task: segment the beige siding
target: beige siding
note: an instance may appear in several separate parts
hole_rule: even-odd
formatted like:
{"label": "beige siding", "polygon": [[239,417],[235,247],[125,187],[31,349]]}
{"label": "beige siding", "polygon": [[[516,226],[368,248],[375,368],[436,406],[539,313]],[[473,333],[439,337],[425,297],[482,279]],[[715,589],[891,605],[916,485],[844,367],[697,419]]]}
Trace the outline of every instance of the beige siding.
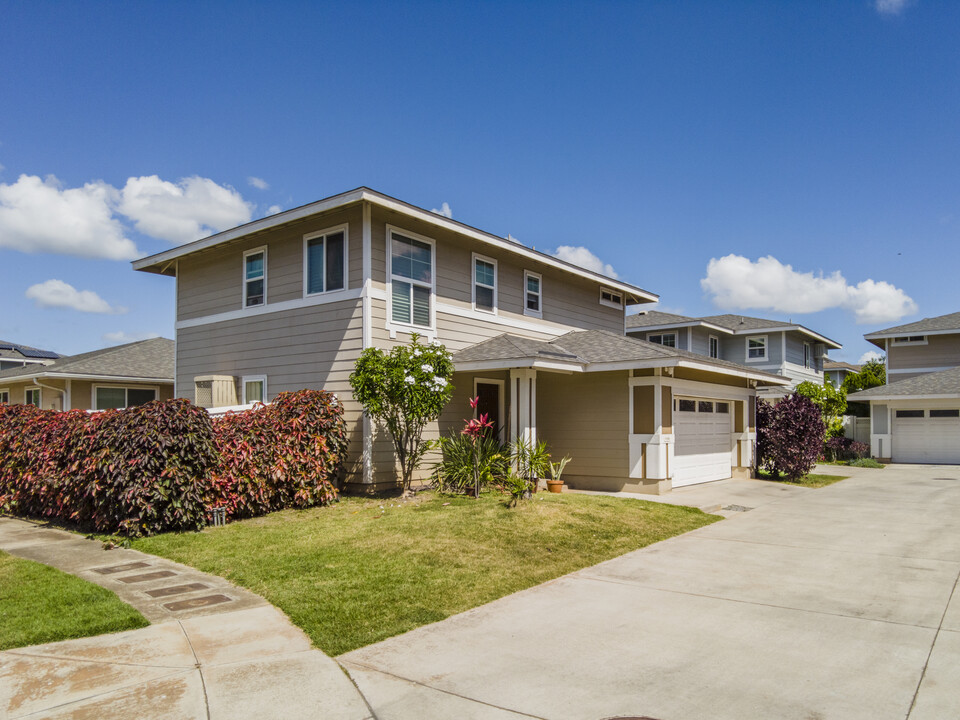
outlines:
{"label": "beige siding", "polygon": [[362,287],[362,212],[359,204],[356,207],[316,216],[269,230],[234,243],[216,247],[179,261],[177,286],[178,320],[193,319],[242,309],[243,287],[242,283],[243,255],[247,250],[267,246],[267,304],[303,298],[303,235],[347,223],[349,227],[348,262],[348,289]]}
{"label": "beige siding", "polygon": [[[888,370],[900,370],[928,368],[953,367],[960,365],[960,333],[948,335],[933,335],[927,336],[927,345],[906,345],[898,346],[889,341],[889,350],[887,364]],[[893,382],[915,376],[915,374],[899,373],[891,373],[887,382]]]}
{"label": "beige siding", "polygon": [[[92,387],[97,386],[109,386],[131,388],[150,388],[158,390],[158,398],[162,401],[173,397],[173,383],[160,384],[154,383],[144,383],[77,380],[73,379],[70,386],[70,401],[71,409],[77,409],[88,410],[93,409],[92,396]],[[38,387],[31,382],[11,384],[7,384],[0,381],[0,389],[9,389],[11,394],[10,400],[12,404],[22,404],[25,400],[25,392],[27,388],[33,388]],[[41,404],[44,409],[62,409],[62,394],[43,386],[41,390]],[[43,379],[44,385],[54,386],[63,390],[66,386],[66,381],[59,379]]]}

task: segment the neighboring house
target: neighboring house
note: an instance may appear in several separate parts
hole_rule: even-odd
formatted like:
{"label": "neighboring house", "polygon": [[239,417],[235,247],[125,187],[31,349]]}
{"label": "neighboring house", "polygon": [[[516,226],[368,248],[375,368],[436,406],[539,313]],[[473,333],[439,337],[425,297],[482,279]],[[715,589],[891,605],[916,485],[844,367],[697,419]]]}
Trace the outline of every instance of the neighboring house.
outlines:
{"label": "neighboring house", "polygon": [[34,348],[20,344],[0,340],[0,371],[32,365],[41,365],[48,364],[61,356],[56,352]]}
{"label": "neighboring house", "polygon": [[847,400],[871,403],[871,453],[880,459],[911,463],[960,463],[960,313],[953,313],[870,333],[863,337],[885,351],[886,359],[887,384],[851,394]]}
{"label": "neighboring house", "polygon": [[0,372],[0,403],[35,405],[44,409],[61,410],[79,409],[96,410],[134,406],[158,399],[173,398],[174,344],[170,339],[156,338],[77,355],[60,357],[46,365],[33,364]]}
{"label": "neighboring house", "polygon": [[[747,365],[756,369],[788,378],[790,390],[805,381],[824,384],[823,362],[828,349],[841,349],[840,344],[802,325],[732,314],[727,314],[695,318],[656,311],[648,311],[626,317],[626,332],[629,336],[710,357]],[[766,390],[761,391],[761,395],[774,397],[785,394],[787,388],[772,386]]]}
{"label": "neighboring house", "polygon": [[573,456],[565,477],[574,486],[659,492],[672,486],[750,472],[756,387],[787,382],[759,369],[687,353],[623,337],[625,307],[657,300],[651,293],[363,187],[133,262],[134,269],[176,277],[176,394],[208,407],[269,400],[280,392],[308,388],[333,390],[344,404],[350,442],[347,481],[349,489],[365,491],[396,487],[396,463],[389,437],[364,417],[347,380],[363,348],[389,348],[409,341],[413,332],[446,345],[455,355],[455,396],[430,434],[456,432],[470,411],[467,398],[479,395],[481,407],[502,430],[503,437],[546,440],[555,457]]}
{"label": "neighboring house", "polygon": [[844,380],[848,375],[857,374],[861,371],[861,366],[839,361],[832,361],[824,357],[823,366],[823,371],[825,379],[835,388],[840,388]]}

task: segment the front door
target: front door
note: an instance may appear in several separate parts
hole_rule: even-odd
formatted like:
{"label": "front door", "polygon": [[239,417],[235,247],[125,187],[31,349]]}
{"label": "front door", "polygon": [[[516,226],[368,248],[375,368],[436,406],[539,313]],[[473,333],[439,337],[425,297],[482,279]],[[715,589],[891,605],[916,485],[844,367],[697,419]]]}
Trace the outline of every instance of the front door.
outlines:
{"label": "front door", "polygon": [[476,417],[485,414],[493,424],[494,431],[499,438],[503,438],[503,427],[504,419],[501,415],[502,399],[502,383],[489,381],[477,380],[475,385],[476,395],[479,399],[476,411]]}

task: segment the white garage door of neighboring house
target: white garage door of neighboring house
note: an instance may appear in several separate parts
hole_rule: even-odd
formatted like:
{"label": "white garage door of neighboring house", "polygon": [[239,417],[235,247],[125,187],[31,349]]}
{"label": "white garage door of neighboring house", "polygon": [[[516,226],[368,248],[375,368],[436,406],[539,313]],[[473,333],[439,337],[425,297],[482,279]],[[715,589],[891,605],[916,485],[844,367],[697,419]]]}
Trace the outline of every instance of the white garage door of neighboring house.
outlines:
{"label": "white garage door of neighboring house", "polygon": [[727,478],[731,477],[732,445],[731,435],[732,427],[731,403],[727,402],[688,398],[676,398],[673,417],[675,439],[672,487],[689,485]]}
{"label": "white garage door of neighboring house", "polygon": [[893,421],[892,458],[893,462],[916,463],[960,464],[960,409],[931,409],[929,410],[895,410]]}

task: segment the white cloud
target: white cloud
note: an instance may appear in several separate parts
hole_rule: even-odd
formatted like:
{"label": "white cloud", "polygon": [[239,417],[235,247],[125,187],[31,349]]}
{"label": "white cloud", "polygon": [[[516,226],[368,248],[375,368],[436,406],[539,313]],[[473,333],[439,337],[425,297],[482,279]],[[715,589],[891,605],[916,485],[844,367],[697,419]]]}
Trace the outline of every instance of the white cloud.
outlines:
{"label": "white cloud", "polygon": [[123,331],[106,333],[102,336],[102,340],[109,345],[119,345],[149,339],[160,337],[158,333],[127,333]]}
{"label": "white cloud", "polygon": [[588,249],[582,246],[560,246],[552,253],[554,257],[582,268],[602,274],[615,279],[619,277],[611,265],[605,263]]}
{"label": "white cloud", "polygon": [[269,189],[269,185],[264,179],[253,176],[249,176],[248,179],[248,183],[253,187],[260,190],[265,190]]}
{"label": "white cloud", "polygon": [[237,191],[228,186],[222,186],[209,179],[195,176],[182,179],[177,183],[161,180],[157,175],[128,179],[122,191],[117,210],[134,221],[137,230],[147,235],[177,243],[188,242],[251,221],[252,208]]}
{"label": "white cloud", "polygon": [[100,258],[114,260],[130,260],[140,255],[134,243],[125,237],[123,225],[112,215],[112,205],[117,195],[116,189],[103,182],[88,183],[80,188],[62,189],[58,180],[53,175],[43,179],[37,176],[21,175],[14,184],[0,184],[0,246],[28,253],[57,253],[89,258]]}
{"label": "white cloud", "polygon": [[875,9],[880,13],[886,15],[899,15],[911,4],[912,0],[875,0]]}
{"label": "white cloud", "polygon": [[111,314],[121,314],[126,312],[126,308],[112,306],[95,292],[88,290],[79,291],[67,283],[56,279],[51,279],[28,288],[24,295],[29,299],[33,300],[36,306],[42,308],[67,308],[88,313]]}
{"label": "white cloud", "polygon": [[452,211],[450,206],[447,202],[443,202],[440,209],[435,208],[430,211],[432,212],[448,218],[452,218]]}
{"label": "white cloud", "polygon": [[701,280],[702,289],[712,295],[714,304],[721,309],[761,309],[800,314],[817,312],[833,308],[841,308],[852,311],[858,324],[892,322],[917,311],[916,303],[902,290],[884,281],[865,280],[855,285],[850,285],[838,270],[829,275],[798,272],[771,256],[760,258],[754,262],[745,257],[731,254],[722,258],[709,260],[706,277]]}
{"label": "white cloud", "polygon": [[870,350],[863,353],[858,360],[858,364],[862,365],[873,360],[880,360],[884,357],[883,353],[874,350]]}
{"label": "white cloud", "polygon": [[274,204],[270,206],[267,211],[268,216],[277,214],[282,212],[283,208],[279,205]]}

